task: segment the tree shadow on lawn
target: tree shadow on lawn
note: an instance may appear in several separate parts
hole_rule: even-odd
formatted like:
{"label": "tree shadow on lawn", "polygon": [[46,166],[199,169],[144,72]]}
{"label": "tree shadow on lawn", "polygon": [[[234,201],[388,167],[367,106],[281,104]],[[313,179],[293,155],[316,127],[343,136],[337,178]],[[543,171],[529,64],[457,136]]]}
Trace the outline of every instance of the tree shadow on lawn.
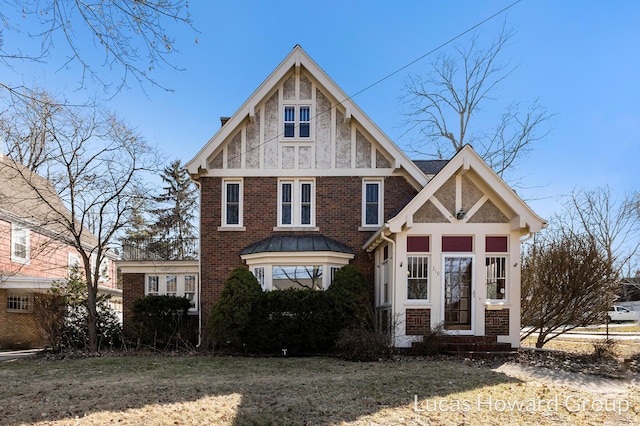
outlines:
{"label": "tree shadow on lawn", "polygon": [[18,361],[6,367],[0,364],[0,398],[3,402],[0,409],[0,423],[11,425],[27,422],[52,421],[93,424],[111,421],[128,423],[183,424],[333,424],[352,421],[384,410],[405,407],[413,412],[414,400],[442,398],[488,386],[521,382],[502,374],[458,360],[411,360],[403,362],[354,363],[330,358],[261,358],[186,356],[171,357],[130,356],[54,361]]}

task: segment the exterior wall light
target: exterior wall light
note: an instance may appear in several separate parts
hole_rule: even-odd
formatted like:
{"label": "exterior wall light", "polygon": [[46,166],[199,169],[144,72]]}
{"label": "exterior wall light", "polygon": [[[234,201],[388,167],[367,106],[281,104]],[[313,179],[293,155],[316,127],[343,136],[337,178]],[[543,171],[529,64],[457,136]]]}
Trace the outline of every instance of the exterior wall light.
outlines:
{"label": "exterior wall light", "polygon": [[456,218],[459,220],[461,220],[465,218],[467,213],[464,209],[461,208],[456,214]]}

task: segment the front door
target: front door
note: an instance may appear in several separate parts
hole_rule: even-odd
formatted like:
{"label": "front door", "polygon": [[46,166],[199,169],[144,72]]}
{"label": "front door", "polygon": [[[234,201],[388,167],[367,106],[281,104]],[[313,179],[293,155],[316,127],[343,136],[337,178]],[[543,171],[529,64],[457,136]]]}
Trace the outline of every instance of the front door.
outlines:
{"label": "front door", "polygon": [[473,257],[457,257],[445,257],[444,262],[444,325],[446,330],[472,330],[472,315]]}

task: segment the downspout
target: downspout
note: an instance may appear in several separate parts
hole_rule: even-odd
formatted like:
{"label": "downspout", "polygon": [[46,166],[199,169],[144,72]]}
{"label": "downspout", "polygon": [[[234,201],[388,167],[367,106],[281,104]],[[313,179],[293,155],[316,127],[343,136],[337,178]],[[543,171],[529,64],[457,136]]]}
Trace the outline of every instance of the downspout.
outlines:
{"label": "downspout", "polygon": [[[200,247],[199,246],[198,273],[198,284],[197,288],[198,294],[198,342],[195,349],[199,349],[202,343],[202,306],[201,297],[202,275],[202,241],[199,234],[198,239]],[[202,217],[201,186],[200,182],[192,179],[198,187],[200,195],[199,212],[199,233],[201,235],[202,223]]]}
{"label": "downspout", "polygon": [[392,336],[393,346],[397,345],[395,340],[396,334],[396,324],[394,319],[396,307],[395,305],[396,297],[396,254],[395,243],[396,242],[384,235],[384,229],[380,234],[381,238],[389,243],[392,248],[392,268],[391,272],[392,280],[391,284],[392,286],[392,319],[393,329]]}

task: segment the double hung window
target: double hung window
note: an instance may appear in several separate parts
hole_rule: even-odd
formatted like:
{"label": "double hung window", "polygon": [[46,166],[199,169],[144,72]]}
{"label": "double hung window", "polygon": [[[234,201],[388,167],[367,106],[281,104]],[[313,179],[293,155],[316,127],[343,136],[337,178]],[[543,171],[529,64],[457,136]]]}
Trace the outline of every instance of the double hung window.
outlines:
{"label": "double hung window", "polygon": [[314,182],[306,180],[287,180],[279,182],[279,226],[313,226],[315,221],[315,205]]}
{"label": "double hung window", "polygon": [[29,229],[20,225],[13,223],[12,225],[11,260],[18,263],[29,263],[30,257],[30,240]]}
{"label": "double hung window", "polygon": [[239,180],[225,180],[223,183],[223,200],[222,223],[223,226],[242,226],[243,215],[242,212],[242,182]]}
{"label": "double hung window", "polygon": [[363,180],[362,213],[362,224],[364,227],[369,226],[380,226],[382,223],[383,200],[382,199],[382,180]]}

